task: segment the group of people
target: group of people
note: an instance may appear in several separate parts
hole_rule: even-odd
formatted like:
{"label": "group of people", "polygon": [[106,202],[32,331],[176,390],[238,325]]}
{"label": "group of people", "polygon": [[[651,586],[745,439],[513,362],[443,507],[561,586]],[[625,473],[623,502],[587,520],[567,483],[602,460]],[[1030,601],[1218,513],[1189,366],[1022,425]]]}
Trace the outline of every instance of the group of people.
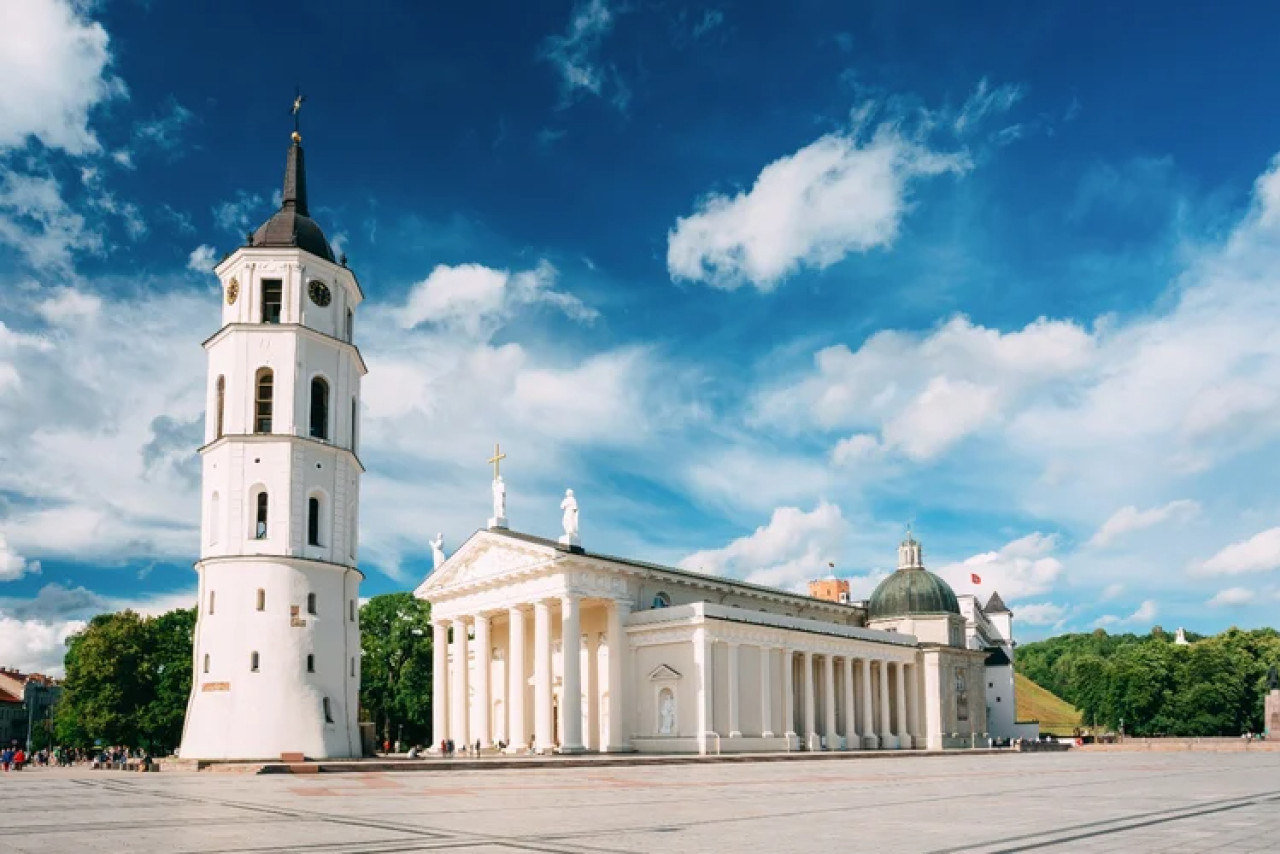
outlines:
{"label": "group of people", "polygon": [[[463,745],[460,750],[460,755],[478,758],[482,755],[482,745],[479,739],[472,745]],[[443,739],[440,744],[440,755],[443,757],[453,757],[459,750],[452,739]],[[496,742],[496,746],[500,751],[506,748],[506,742],[501,740]],[[409,758],[416,758],[412,756]]]}
{"label": "group of people", "polygon": [[27,762],[27,757],[25,751],[20,747],[9,747],[0,752],[0,765],[6,773],[12,770],[17,771],[21,771]]}

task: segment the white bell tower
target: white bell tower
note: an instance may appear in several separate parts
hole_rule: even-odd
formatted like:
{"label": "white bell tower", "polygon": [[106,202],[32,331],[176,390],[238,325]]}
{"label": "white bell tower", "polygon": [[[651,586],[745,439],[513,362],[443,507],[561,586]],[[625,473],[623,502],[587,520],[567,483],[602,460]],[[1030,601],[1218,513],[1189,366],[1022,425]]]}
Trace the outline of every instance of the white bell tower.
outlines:
{"label": "white bell tower", "polygon": [[360,674],[359,584],[363,577],[357,566],[358,497],[362,466],[358,456],[360,380],[367,371],[353,340],[354,312],[364,296],[354,275],[334,255],[320,227],[309,217],[301,136],[295,131],[288,152],[281,208],[215,270],[223,289],[221,330],[204,342],[209,365],[206,434],[203,448],[202,539],[193,683],[179,756],[194,759],[278,759],[283,752],[300,752],[310,759],[360,756],[357,715]]}

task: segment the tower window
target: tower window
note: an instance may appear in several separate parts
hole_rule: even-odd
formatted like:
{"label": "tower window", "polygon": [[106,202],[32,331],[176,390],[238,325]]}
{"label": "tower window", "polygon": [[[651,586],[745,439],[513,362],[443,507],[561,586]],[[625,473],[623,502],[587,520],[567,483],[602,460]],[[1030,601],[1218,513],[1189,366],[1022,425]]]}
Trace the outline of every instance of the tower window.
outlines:
{"label": "tower window", "polygon": [[308,499],[308,544],[314,546],[320,546],[320,499],[314,496]]}
{"label": "tower window", "polygon": [[315,658],[314,654],[308,654],[306,662],[307,670],[308,673],[315,673]]}
{"label": "tower window", "polygon": [[267,538],[268,526],[268,493],[264,490],[257,494],[256,507],[255,539],[263,540]]}
{"label": "tower window", "polygon": [[666,608],[671,606],[671,600],[668,594],[664,592],[659,592],[653,598],[651,607],[655,609]]}
{"label": "tower window", "polygon": [[208,674],[210,670],[210,655],[206,653],[203,658],[203,673]]}
{"label": "tower window", "polygon": [[350,663],[350,674],[353,679],[356,675],[356,660],[353,656]]}
{"label": "tower window", "polygon": [[351,402],[351,449],[353,453],[357,452],[358,426],[358,402],[354,396]]}
{"label": "tower window", "polygon": [[356,616],[356,604],[355,600],[349,600],[349,622],[355,622]]}
{"label": "tower window", "polygon": [[208,544],[213,545],[218,542],[219,533],[220,511],[220,502],[219,493],[215,491],[211,496],[210,501],[210,506],[208,536]]}
{"label": "tower window", "polygon": [[208,599],[208,614],[213,615],[215,612],[215,591],[210,591]]}
{"label": "tower window", "polygon": [[224,432],[225,390],[225,376],[218,376],[216,383],[215,424],[215,439],[222,437]]}
{"label": "tower window", "polygon": [[253,651],[251,654],[250,668],[251,672],[259,672],[260,668],[260,659],[258,651]]}
{"label": "tower window", "polygon": [[352,309],[346,309],[346,339],[349,343],[353,341],[353,327],[354,321]]}
{"label": "tower window", "polygon": [[313,615],[317,614],[317,598],[315,593],[309,593],[307,600],[307,609],[309,614]]}
{"label": "tower window", "polygon": [[256,610],[260,612],[265,610],[265,589],[258,588],[256,596]]}
{"label": "tower window", "polygon": [[281,323],[282,299],[282,280],[270,279],[262,280],[262,299],[261,306],[263,323],[276,324]]}
{"label": "tower window", "polygon": [[326,696],[323,700],[323,711],[326,723],[334,723],[334,720],[332,716],[330,699]]}
{"label": "tower window", "polygon": [[255,386],[255,433],[272,433],[273,399],[273,371],[268,368],[262,368],[257,372]]}
{"label": "tower window", "polygon": [[310,437],[328,441],[329,401],[329,385],[322,377],[314,377],[311,383]]}

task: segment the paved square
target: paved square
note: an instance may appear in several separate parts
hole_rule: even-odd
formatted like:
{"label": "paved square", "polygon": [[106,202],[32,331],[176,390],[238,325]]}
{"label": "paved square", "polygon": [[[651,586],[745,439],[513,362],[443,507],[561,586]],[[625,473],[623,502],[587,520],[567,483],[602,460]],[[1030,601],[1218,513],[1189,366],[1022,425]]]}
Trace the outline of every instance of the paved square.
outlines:
{"label": "paved square", "polygon": [[470,852],[821,852],[1170,851],[1280,851],[1280,753],[1059,754],[774,762],[668,766],[291,776],[169,773],[157,774],[50,770],[0,774],[0,831],[4,852],[363,852],[465,851]]}

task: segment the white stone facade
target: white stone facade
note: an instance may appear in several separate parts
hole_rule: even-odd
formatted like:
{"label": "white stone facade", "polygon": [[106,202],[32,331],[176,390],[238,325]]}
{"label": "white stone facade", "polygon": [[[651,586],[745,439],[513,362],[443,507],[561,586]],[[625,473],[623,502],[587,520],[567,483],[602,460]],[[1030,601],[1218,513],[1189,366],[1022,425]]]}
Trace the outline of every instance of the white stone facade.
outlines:
{"label": "white stone facade", "polygon": [[434,629],[433,748],[447,737],[459,745],[506,745],[508,750],[544,752],[621,751],[705,753],[756,751],[934,748],[985,745],[987,731],[982,689],[983,652],[923,642],[908,634],[866,628],[862,608],[695,573],[592,554],[553,541],[493,528],[474,535],[418,588],[416,595],[431,602]]}
{"label": "white stone facade", "polygon": [[353,341],[355,310],[363,296],[351,271],[298,248],[251,246],[239,249],[215,268],[223,292],[221,329],[205,342],[209,368],[205,445],[200,449],[203,467],[201,557],[198,563],[199,608],[194,647],[194,674],[180,756],[197,759],[268,759],[295,752],[314,759],[361,755],[357,720],[360,671],[359,586],[362,576],[357,567],[359,482],[363,469],[358,458],[360,381],[366,370]]}

